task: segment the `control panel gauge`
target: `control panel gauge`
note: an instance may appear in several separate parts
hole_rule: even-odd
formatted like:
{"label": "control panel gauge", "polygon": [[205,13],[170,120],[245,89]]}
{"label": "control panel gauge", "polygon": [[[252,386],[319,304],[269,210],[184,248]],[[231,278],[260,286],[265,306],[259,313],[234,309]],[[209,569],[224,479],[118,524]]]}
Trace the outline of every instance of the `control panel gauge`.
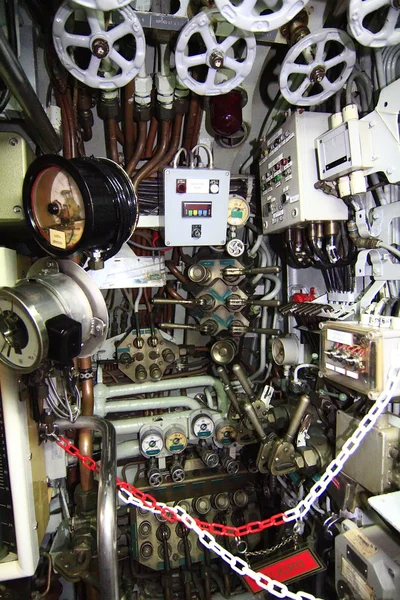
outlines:
{"label": "control panel gauge", "polygon": [[227,221],[230,226],[241,227],[245,225],[248,220],[250,216],[250,209],[249,205],[245,199],[240,196],[231,196],[229,200],[228,207],[228,216]]}
{"label": "control panel gauge", "polygon": [[192,422],[192,426],[193,434],[197,437],[203,439],[211,437],[214,431],[214,423],[212,419],[209,415],[205,414],[200,414],[194,418]]}
{"label": "control panel gauge", "polygon": [[182,452],[186,449],[187,445],[187,437],[182,427],[174,426],[167,429],[165,436],[165,447],[167,451],[174,454],[178,454]]}
{"label": "control panel gauge", "polygon": [[23,188],[23,201],[25,214],[29,226],[37,243],[51,256],[66,257],[77,251],[90,251],[96,249],[96,253],[101,253],[104,260],[116,254],[135,229],[138,216],[137,199],[131,180],[117,164],[107,159],[79,158],[68,160],[60,156],[46,155],[38,158],[29,167],[25,177]]}
{"label": "control panel gauge", "polygon": [[159,455],[163,449],[164,445],[163,438],[163,433],[161,429],[150,427],[143,430],[140,435],[140,449],[143,455],[149,457],[155,457]]}
{"label": "control panel gauge", "polygon": [[224,446],[228,446],[232,444],[236,441],[237,437],[237,431],[236,427],[225,421],[222,421],[217,423],[215,431],[215,437],[217,442]]}
{"label": "control panel gauge", "polygon": [[16,296],[11,294],[11,290],[0,290],[0,360],[9,367],[24,371],[31,371],[40,363],[42,356],[41,338],[33,321],[27,317],[28,313],[22,301]]}
{"label": "control panel gauge", "polygon": [[300,343],[296,335],[290,335],[285,338],[275,338],[272,342],[272,356],[275,363],[280,366],[287,365],[293,365],[299,363],[300,349]]}

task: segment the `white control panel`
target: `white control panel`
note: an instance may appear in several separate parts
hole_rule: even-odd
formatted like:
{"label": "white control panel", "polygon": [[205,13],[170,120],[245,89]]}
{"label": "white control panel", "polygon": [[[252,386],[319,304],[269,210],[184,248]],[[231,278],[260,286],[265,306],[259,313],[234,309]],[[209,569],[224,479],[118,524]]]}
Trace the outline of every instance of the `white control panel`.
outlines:
{"label": "white control panel", "polygon": [[165,242],[167,246],[198,246],[221,245],[226,244],[228,204],[229,200],[230,172],[223,170],[204,168],[173,168],[169,167],[164,170],[165,231]]}
{"label": "white control panel", "polygon": [[297,225],[312,221],[346,220],[348,216],[348,209],[341,199],[326,194],[315,187],[318,177],[316,150],[316,138],[329,128],[328,114],[297,111],[291,115],[283,125],[265,142],[259,166],[260,185],[264,233],[276,233]]}

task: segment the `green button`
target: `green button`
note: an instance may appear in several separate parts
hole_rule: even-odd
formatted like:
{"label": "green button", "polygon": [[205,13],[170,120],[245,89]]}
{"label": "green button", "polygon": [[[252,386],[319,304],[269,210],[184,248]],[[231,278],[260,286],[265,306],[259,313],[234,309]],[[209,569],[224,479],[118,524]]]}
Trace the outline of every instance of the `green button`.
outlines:
{"label": "green button", "polygon": [[188,210],[188,215],[191,216],[193,215],[193,211],[192,210]]}

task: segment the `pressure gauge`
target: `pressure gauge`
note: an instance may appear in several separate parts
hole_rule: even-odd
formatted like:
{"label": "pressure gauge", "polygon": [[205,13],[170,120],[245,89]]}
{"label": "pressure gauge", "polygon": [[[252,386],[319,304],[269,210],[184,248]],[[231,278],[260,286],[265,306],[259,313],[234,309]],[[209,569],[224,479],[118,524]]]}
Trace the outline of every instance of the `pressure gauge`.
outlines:
{"label": "pressure gauge", "polygon": [[215,437],[217,442],[224,446],[228,446],[235,442],[237,435],[237,429],[232,425],[229,422],[221,420],[216,424],[215,433]]}
{"label": "pressure gauge", "polygon": [[285,338],[275,338],[272,343],[272,356],[275,363],[280,366],[298,364],[300,355],[300,343],[296,335],[291,335]]}
{"label": "pressure gauge", "polygon": [[107,159],[79,158],[68,160],[62,157],[53,155],[46,155],[38,158],[29,167],[25,177],[23,188],[23,201],[26,218],[36,241],[51,256],[66,257],[78,251],[84,251],[100,256],[103,261],[116,254],[124,243],[131,235],[136,225],[138,217],[137,199],[130,177],[115,163]]}
{"label": "pressure gauge", "polygon": [[249,205],[245,199],[240,196],[231,196],[229,200],[228,207],[228,217],[227,221],[230,226],[239,227],[243,227],[248,220],[250,216],[250,209]]}
{"label": "pressure gauge", "polygon": [[151,426],[147,426],[142,429],[140,433],[140,449],[142,454],[147,457],[155,457],[159,455],[163,449],[164,445],[163,440],[163,431],[156,427]]}
{"label": "pressure gauge", "polygon": [[185,432],[183,428],[179,426],[175,425],[167,429],[165,436],[165,446],[168,452],[174,454],[178,454],[182,452],[186,449],[187,445],[187,437]]}
{"label": "pressure gauge", "polygon": [[27,279],[21,280],[12,288],[5,287],[0,289],[0,361],[11,368],[23,372],[32,372],[45,360],[68,364],[73,358],[91,356],[100,348],[106,337],[108,326],[108,312],[101,292],[86,272],[72,261],[52,259],[48,257],[39,260],[28,270]]}
{"label": "pressure gauge", "polygon": [[192,421],[192,428],[193,434],[197,437],[201,439],[205,439],[211,437],[214,431],[214,423],[211,417],[207,413],[203,413],[195,416]]}

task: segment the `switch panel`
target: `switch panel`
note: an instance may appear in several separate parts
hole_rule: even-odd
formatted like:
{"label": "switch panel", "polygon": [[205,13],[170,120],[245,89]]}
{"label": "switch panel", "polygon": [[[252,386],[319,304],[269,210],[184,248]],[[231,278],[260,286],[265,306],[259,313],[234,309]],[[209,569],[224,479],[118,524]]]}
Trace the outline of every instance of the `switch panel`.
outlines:
{"label": "switch panel", "polygon": [[167,167],[164,171],[165,233],[165,241],[167,246],[196,246],[223,245],[226,241],[230,178],[230,172],[223,170],[204,168],[175,168]]}
{"label": "switch panel", "polygon": [[267,139],[262,149],[262,157],[259,163],[259,170],[263,226],[263,233],[277,233],[287,228],[311,221],[344,220],[348,219],[348,209],[341,199],[328,195],[313,186],[318,180],[316,149],[316,138],[329,128],[328,114],[323,113],[299,112],[292,113],[283,126]]}

